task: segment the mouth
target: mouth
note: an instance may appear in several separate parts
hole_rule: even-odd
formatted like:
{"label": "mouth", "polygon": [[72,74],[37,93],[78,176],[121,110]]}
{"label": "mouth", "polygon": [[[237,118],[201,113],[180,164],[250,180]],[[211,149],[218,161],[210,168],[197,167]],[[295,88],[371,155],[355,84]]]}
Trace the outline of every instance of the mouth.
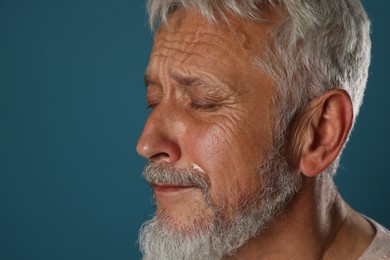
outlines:
{"label": "mouth", "polygon": [[157,184],[152,184],[152,186],[155,192],[161,192],[165,193],[172,192],[177,192],[186,190],[194,188],[196,188],[195,186],[185,185],[171,184],[167,184],[159,183]]}

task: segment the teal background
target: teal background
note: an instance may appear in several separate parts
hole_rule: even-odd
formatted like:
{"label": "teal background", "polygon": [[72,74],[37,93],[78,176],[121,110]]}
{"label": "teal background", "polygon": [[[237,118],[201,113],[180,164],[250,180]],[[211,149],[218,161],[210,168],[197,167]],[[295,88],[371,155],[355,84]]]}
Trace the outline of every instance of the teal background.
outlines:
{"label": "teal background", "polygon": [[[143,0],[34,0],[0,0],[0,260],[33,259],[140,259],[136,242],[139,227],[153,212],[151,193],[141,177],[144,161],[135,153],[135,145],[147,116],[143,75],[151,48],[152,36],[148,29]],[[390,180],[388,169],[390,142],[388,136],[390,132],[388,101],[390,97],[389,82],[389,19],[390,1],[371,0],[364,2],[373,23],[373,57],[366,97],[358,122],[345,152],[336,180],[343,197],[356,209],[390,227],[390,217],[388,187]]]}

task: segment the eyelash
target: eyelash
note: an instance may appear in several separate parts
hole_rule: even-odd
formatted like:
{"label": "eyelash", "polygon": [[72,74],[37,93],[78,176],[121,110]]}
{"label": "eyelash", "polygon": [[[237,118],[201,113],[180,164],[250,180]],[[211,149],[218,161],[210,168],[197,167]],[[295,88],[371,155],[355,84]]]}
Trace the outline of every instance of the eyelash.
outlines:
{"label": "eyelash", "polygon": [[[207,103],[191,103],[190,106],[190,108],[197,110],[202,110],[209,111],[214,110],[217,106],[218,105]],[[159,104],[157,103],[150,103],[152,104],[148,104],[146,108],[147,110],[151,109],[152,110]]]}
{"label": "eyelash", "polygon": [[151,103],[153,104],[148,104],[146,108],[147,110],[152,109],[158,104],[156,103]]}
{"label": "eyelash", "polygon": [[217,106],[218,105],[208,103],[204,104],[196,103],[192,103],[191,102],[190,107],[197,110],[212,110],[216,108]]}

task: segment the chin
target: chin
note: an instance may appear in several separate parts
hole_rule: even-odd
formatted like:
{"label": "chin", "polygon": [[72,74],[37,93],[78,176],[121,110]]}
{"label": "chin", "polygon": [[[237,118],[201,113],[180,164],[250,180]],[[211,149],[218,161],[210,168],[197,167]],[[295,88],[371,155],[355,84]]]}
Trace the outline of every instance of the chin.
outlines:
{"label": "chin", "polygon": [[197,214],[189,220],[184,218],[169,214],[168,211],[161,211],[150,220],[144,223],[140,231],[139,240],[140,248],[143,254],[145,260],[158,260],[181,259],[221,259],[212,254],[210,239],[212,233],[214,233],[215,227],[213,218],[207,217],[204,215]]}
{"label": "chin", "polygon": [[157,225],[166,229],[171,230],[186,237],[194,237],[197,235],[210,231],[210,226],[212,226],[216,218],[215,214],[212,210],[201,203],[198,202],[191,206],[188,205],[187,208],[177,208],[173,206],[167,208],[157,207],[156,213],[152,221],[156,222],[156,226]]}

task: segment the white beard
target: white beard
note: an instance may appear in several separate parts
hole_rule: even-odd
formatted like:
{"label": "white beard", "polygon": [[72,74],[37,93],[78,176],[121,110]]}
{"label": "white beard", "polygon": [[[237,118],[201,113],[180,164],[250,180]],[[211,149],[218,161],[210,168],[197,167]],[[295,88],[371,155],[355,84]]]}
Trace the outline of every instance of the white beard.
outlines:
{"label": "white beard", "polygon": [[[221,209],[213,204],[208,193],[208,189],[204,188],[205,201],[212,216],[206,214],[190,226],[186,228],[186,232],[180,232],[172,223],[168,215],[162,212],[143,224],[140,231],[139,238],[140,249],[144,256],[144,260],[176,260],[180,259],[187,260],[215,260],[232,255],[252,238],[262,233],[283,210],[294,195],[302,187],[302,180],[298,173],[289,171],[285,157],[280,155],[281,145],[276,145],[273,150],[267,153],[259,168],[259,174],[262,184],[255,194],[242,194],[238,205],[230,205],[234,209],[233,216],[227,220]],[[156,166],[149,165],[145,168],[144,175],[147,180],[151,175],[166,179],[169,174]],[[190,184],[191,180],[184,179],[184,183]]]}

